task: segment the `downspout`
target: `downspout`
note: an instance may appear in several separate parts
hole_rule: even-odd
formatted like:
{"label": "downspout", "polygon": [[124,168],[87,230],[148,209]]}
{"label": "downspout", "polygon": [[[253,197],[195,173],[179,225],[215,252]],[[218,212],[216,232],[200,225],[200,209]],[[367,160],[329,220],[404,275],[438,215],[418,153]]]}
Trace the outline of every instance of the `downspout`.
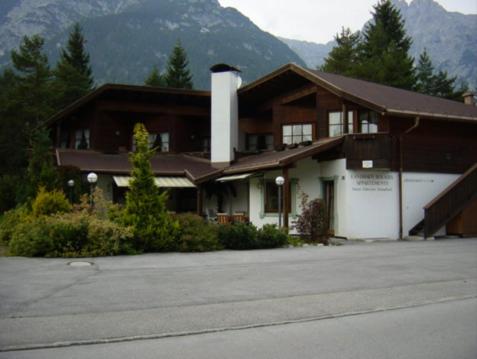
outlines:
{"label": "downspout", "polygon": [[403,183],[402,179],[403,169],[403,157],[402,142],[404,135],[407,135],[418,127],[420,123],[420,118],[416,116],[415,121],[413,126],[412,126],[404,132],[400,134],[399,139],[399,177],[398,175],[399,183],[399,239],[403,241]]}

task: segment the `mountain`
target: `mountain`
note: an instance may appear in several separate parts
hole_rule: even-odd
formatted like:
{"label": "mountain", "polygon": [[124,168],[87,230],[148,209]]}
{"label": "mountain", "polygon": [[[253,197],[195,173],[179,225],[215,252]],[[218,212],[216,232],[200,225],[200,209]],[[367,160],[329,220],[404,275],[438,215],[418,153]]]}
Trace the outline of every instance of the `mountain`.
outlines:
{"label": "mountain", "polygon": [[452,75],[468,82],[475,90],[477,87],[477,15],[466,15],[455,12],[449,12],[436,2],[432,0],[414,0],[409,4],[402,0],[393,0],[394,4],[399,8],[406,23],[406,30],[413,40],[411,51],[416,60],[425,48],[428,52],[436,69],[448,71]]}
{"label": "mountain", "polygon": [[[449,12],[436,2],[432,0],[414,0],[409,3],[403,0],[392,0],[393,4],[400,10],[405,23],[406,30],[413,40],[411,51],[412,56],[417,60],[425,47],[437,70],[446,70],[451,76],[456,76],[461,80],[467,81],[472,88],[477,89],[477,15],[466,15],[455,12]],[[332,48],[333,42],[321,44],[285,39],[280,39],[285,43],[301,57],[309,67],[313,68],[318,64],[322,64],[326,56],[325,49]]]}
{"label": "mountain", "polygon": [[330,41],[325,44],[319,44],[312,42],[289,39],[281,37],[277,38],[282,41],[302,59],[308,67],[314,69],[323,64],[324,59],[335,45],[335,41]]}
{"label": "mountain", "polygon": [[164,71],[168,56],[178,39],[187,51],[195,87],[206,88],[210,87],[208,67],[221,61],[242,68],[245,83],[269,72],[285,63],[292,62],[304,65],[303,61],[283,43],[270,34],[261,30],[248,19],[235,9],[221,7],[217,0],[1,0],[0,35],[0,64],[9,62],[9,50],[18,47],[22,35],[38,33],[47,39],[45,46],[51,63],[55,63],[61,46],[65,44],[71,26],[76,20],[81,23],[91,59],[95,79],[98,83],[113,82],[142,84],[154,64]]}

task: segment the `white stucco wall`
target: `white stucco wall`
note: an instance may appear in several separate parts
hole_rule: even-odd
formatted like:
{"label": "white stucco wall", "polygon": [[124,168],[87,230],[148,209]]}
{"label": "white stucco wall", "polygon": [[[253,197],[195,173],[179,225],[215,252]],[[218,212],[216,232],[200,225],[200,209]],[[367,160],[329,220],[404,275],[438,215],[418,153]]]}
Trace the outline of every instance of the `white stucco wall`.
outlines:
{"label": "white stucco wall", "polygon": [[397,239],[399,236],[399,199],[398,174],[394,172],[384,171],[347,171],[345,179],[346,185],[346,201],[340,211],[344,211],[346,220],[344,231],[346,238],[376,238]]}
{"label": "white stucco wall", "polygon": [[[424,218],[424,211],[423,207],[431,201],[449,185],[459,177],[459,175],[453,174],[419,173],[408,172],[403,174],[403,232],[405,236],[408,235],[409,230]],[[444,228],[434,235],[440,235],[445,234]]]}
{"label": "white stucco wall", "polygon": [[[372,238],[387,239],[399,239],[399,181],[397,172],[368,170],[364,171],[352,171],[346,170],[346,161],[342,159],[318,163],[310,158],[296,162],[296,166],[289,171],[292,191],[292,204],[289,219],[291,228],[296,217],[301,211],[301,191],[307,193],[310,199],[323,198],[323,181],[334,181],[335,195],[334,210],[334,225],[335,235],[351,239],[355,238],[362,239]],[[409,230],[423,218],[424,214],[423,207],[458,177],[458,175],[422,173],[403,173],[403,208],[404,236],[408,235]],[[225,204],[225,208],[230,208],[228,212],[239,211],[248,206],[250,220],[256,227],[261,227],[265,224],[278,224],[278,215],[274,213],[264,213],[264,180],[273,180],[278,176],[283,174],[281,170],[267,172],[261,177],[253,177],[249,179],[248,194],[246,185],[238,187],[238,196]]]}

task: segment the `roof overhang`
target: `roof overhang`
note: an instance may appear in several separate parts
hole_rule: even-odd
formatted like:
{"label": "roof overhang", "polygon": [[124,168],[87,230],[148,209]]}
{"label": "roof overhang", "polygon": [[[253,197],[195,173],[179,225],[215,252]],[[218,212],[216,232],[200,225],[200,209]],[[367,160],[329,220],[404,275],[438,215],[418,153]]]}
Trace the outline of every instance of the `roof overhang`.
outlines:
{"label": "roof overhang", "polygon": [[[164,188],[197,188],[188,178],[184,177],[155,177],[155,183],[157,187]],[[113,179],[117,186],[122,188],[129,187],[132,177],[128,176],[113,176]]]}
{"label": "roof overhang", "polygon": [[234,175],[221,177],[215,180],[218,182],[227,182],[241,180],[246,179],[252,176],[254,174],[252,173],[244,173],[246,174]]}

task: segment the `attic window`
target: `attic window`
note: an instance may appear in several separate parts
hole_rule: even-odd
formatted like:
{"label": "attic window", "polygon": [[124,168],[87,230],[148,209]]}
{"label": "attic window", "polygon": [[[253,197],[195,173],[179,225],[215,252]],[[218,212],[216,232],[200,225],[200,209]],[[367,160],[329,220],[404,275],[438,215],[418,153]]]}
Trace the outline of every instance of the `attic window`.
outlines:
{"label": "attic window", "polygon": [[[345,133],[344,128],[345,130],[345,125],[343,117],[343,111],[333,111],[328,113],[329,127],[329,137],[333,137],[342,135]],[[348,133],[353,133],[353,111],[348,111]]]}
{"label": "attic window", "polygon": [[148,137],[149,148],[156,148],[158,152],[169,152],[169,135],[168,131],[163,133],[150,133]]}
{"label": "attic window", "polygon": [[75,131],[75,149],[89,149],[90,147],[90,133],[89,129],[79,129]]}
{"label": "attic window", "polygon": [[273,135],[271,134],[247,134],[246,141],[246,147],[247,151],[269,150],[274,148],[273,147]]}
{"label": "attic window", "polygon": [[370,111],[362,111],[364,112],[360,112],[359,125],[360,133],[377,133],[378,131],[378,115],[376,112]]}
{"label": "attic window", "polygon": [[294,125],[284,125],[282,128],[283,140],[283,144],[298,144],[305,141],[312,141],[312,124],[296,124]]}

